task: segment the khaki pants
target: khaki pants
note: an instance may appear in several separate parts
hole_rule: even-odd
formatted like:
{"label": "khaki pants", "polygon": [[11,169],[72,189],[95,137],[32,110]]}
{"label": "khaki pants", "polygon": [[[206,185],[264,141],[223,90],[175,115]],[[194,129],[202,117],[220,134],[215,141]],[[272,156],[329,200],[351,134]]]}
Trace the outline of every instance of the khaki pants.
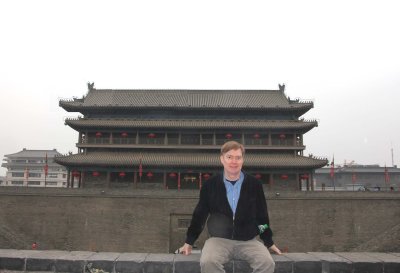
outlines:
{"label": "khaki pants", "polygon": [[201,273],[224,273],[225,271],[223,265],[233,259],[244,260],[248,262],[254,273],[274,273],[275,264],[267,248],[262,243],[255,239],[244,241],[240,241],[213,237],[206,240],[200,259]]}

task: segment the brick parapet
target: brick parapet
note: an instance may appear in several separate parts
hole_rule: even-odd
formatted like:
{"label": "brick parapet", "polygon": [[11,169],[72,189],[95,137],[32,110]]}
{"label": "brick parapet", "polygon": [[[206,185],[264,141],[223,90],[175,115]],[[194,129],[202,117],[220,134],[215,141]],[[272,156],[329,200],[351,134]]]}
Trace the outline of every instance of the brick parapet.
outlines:
{"label": "brick parapet", "polygon": [[[70,251],[53,251],[0,249],[0,272],[58,272],[81,273],[95,271],[96,269],[112,273],[154,273],[158,272],[173,273],[200,273],[199,259],[201,254],[194,254],[187,256],[176,254],[132,253]],[[273,255],[276,264],[275,273],[332,273],[336,272],[347,273],[367,272],[372,273],[393,273],[400,272],[400,253],[340,252],[335,253],[323,252],[311,252],[307,253],[286,253],[282,255]],[[251,269],[246,262],[235,260],[225,266],[227,273],[250,273]]]}
{"label": "brick parapet", "polygon": [[[0,248],[9,249],[30,249],[35,241],[39,250],[56,249],[66,251],[84,250],[88,251],[111,252],[172,253],[184,241],[193,210],[198,200],[198,191],[117,189],[45,189],[0,187]],[[400,238],[400,224],[398,214],[400,210],[400,192],[357,192],[353,193],[325,192],[282,192],[278,194],[274,192],[267,192],[269,214],[274,235],[274,240],[280,248],[290,252],[359,252],[364,251],[387,252],[400,252],[400,244],[396,243]],[[208,236],[206,229],[195,243],[200,250]]]}

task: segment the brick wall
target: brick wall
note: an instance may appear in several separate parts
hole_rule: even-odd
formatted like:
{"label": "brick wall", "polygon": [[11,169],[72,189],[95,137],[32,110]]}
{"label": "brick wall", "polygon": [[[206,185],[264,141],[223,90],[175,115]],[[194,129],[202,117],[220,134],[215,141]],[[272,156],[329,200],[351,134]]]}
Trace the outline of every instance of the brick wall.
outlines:
{"label": "brick wall", "polygon": [[[38,242],[38,249],[132,252],[168,253],[174,250],[183,243],[187,224],[197,201],[198,191],[126,190],[66,189],[49,189],[4,188],[0,190],[0,248],[30,249],[33,242]],[[400,252],[400,194],[396,192],[281,192],[279,196],[274,193],[267,194],[271,222],[274,233],[274,239],[279,247],[290,252],[329,251],[387,251]],[[207,236],[205,231],[196,246],[200,247]]]}

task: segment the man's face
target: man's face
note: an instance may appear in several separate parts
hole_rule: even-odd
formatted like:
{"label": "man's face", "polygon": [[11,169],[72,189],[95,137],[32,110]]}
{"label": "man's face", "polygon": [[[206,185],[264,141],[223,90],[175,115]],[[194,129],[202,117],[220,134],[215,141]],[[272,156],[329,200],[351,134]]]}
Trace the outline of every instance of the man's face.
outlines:
{"label": "man's face", "polygon": [[221,162],[224,167],[224,172],[229,176],[230,176],[234,177],[239,175],[242,168],[243,162],[243,157],[241,149],[236,149],[238,150],[231,150],[224,154],[220,156],[220,158]]}

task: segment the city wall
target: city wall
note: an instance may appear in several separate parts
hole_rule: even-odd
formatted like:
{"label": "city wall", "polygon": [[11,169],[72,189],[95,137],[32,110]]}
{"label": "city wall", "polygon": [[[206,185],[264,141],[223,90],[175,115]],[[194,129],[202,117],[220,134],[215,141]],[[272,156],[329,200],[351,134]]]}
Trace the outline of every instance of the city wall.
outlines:
{"label": "city wall", "polygon": [[[113,273],[200,273],[199,253],[187,256],[179,254],[130,253],[75,251],[52,251],[0,249],[0,272],[9,273],[22,273],[26,272],[39,273],[94,273],[98,272]],[[400,273],[400,253],[387,253],[365,252],[361,253],[345,252],[332,253],[318,252],[311,252],[307,253],[285,253],[281,255],[271,255],[275,262],[275,273],[393,273]],[[234,260],[223,265],[227,273],[251,273],[252,271],[247,262],[240,260]]]}
{"label": "city wall", "polygon": [[[170,253],[183,243],[187,226],[198,197],[198,191],[147,190],[73,189],[40,189],[1,187],[0,192],[0,249],[30,249],[33,242],[37,242],[39,250],[96,251],[119,252]],[[400,194],[396,192],[279,192],[271,192],[266,195],[275,242],[283,251],[294,252],[352,252],[356,251],[389,252],[400,252]],[[204,231],[196,246],[200,249],[207,235]]]}

